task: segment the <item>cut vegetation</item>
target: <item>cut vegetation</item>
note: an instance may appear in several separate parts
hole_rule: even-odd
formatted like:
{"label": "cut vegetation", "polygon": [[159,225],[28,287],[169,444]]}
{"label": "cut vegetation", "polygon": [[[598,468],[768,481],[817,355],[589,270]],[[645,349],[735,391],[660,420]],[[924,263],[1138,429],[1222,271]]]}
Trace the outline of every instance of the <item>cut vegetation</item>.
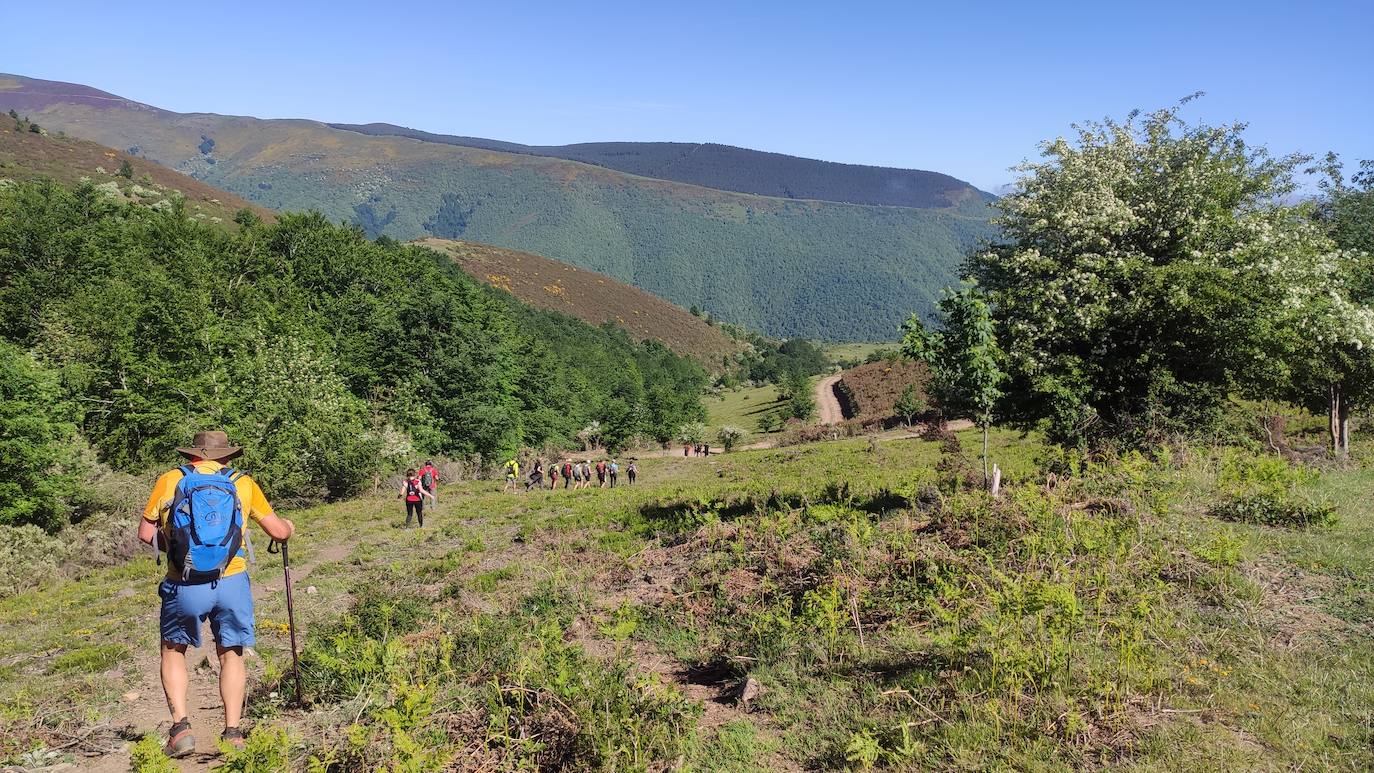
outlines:
{"label": "cut vegetation", "polygon": [[718,371],[745,347],[720,329],[686,310],[649,293],[604,275],[538,255],[473,243],[430,238],[415,243],[450,256],[458,266],[475,279],[512,294],[522,302],[570,315],[596,325],[607,323],[623,328],[638,340],[655,339],[682,355],[692,357],[709,369]]}

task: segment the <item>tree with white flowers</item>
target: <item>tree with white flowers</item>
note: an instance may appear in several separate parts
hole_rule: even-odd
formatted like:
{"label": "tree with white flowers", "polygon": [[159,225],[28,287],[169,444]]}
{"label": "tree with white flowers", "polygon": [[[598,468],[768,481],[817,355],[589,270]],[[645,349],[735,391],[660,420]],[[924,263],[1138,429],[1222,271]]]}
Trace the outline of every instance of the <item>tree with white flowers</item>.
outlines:
{"label": "tree with white flowers", "polygon": [[1066,443],[1136,442],[1168,434],[1195,434],[1216,425],[1228,395],[1292,387],[1295,325],[1345,314],[1343,325],[1358,327],[1360,315],[1339,292],[1326,316],[1312,291],[1335,247],[1328,236],[1312,224],[1310,209],[1283,206],[1283,198],[1294,191],[1293,172],[1306,158],[1295,156],[1276,158],[1244,141],[1244,125],[1211,126],[1183,122],[1179,107],[1076,127],[1076,137],[1044,143],[1041,161],[1023,164],[1016,191],[998,202],[1004,242],[972,256],[968,270],[990,303],[1011,378],[1005,389],[1017,420],[1024,424],[1044,422],[1053,438]]}

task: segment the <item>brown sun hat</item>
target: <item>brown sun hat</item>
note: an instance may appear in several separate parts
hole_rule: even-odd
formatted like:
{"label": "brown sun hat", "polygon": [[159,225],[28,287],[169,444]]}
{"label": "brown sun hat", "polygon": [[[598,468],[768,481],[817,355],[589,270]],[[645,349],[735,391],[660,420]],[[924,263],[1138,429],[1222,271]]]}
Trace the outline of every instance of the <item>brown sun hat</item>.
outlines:
{"label": "brown sun hat", "polygon": [[243,449],[229,445],[228,436],[224,431],[202,431],[195,434],[191,447],[179,447],[175,449],[184,456],[217,461],[225,461],[235,458],[243,453]]}

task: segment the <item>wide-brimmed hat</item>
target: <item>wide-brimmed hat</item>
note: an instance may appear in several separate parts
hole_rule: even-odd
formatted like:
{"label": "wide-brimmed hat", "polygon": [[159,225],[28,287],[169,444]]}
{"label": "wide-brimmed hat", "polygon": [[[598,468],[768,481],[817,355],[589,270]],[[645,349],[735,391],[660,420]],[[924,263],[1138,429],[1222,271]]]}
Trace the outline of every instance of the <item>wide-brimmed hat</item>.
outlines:
{"label": "wide-brimmed hat", "polygon": [[228,436],[224,431],[202,431],[195,434],[191,447],[178,447],[176,450],[183,455],[208,460],[225,461],[235,458],[243,453],[243,449],[229,445]]}

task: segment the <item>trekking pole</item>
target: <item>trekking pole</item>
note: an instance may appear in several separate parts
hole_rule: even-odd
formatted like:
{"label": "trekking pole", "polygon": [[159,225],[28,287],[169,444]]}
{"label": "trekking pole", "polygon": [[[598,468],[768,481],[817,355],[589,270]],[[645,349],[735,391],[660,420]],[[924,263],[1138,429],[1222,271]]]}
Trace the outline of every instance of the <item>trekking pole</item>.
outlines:
{"label": "trekking pole", "polygon": [[296,690],[295,694],[297,707],[303,707],[302,690],[302,685],[298,659],[296,631],[294,620],[294,607],[291,575],[289,565],[289,550],[287,542],[274,540],[269,544],[268,553],[280,552],[283,562],[284,580],[288,611],[288,622]]}

